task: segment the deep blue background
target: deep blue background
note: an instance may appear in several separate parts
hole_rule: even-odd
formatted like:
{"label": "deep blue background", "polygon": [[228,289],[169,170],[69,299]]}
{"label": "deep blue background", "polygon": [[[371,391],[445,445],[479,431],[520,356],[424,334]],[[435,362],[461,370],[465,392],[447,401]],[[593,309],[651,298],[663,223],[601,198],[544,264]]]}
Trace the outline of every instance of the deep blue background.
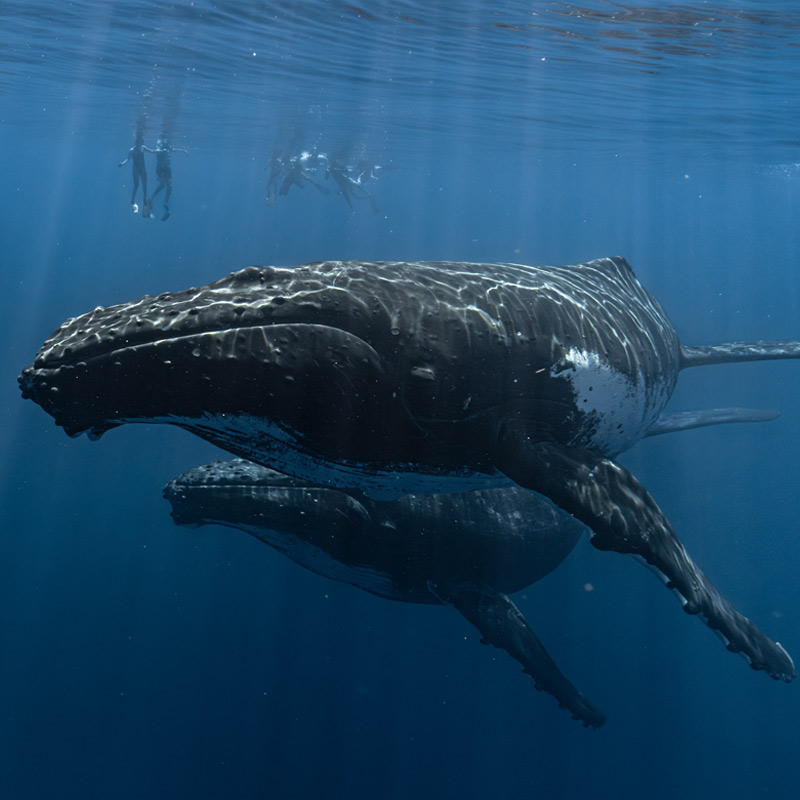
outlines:
{"label": "deep blue background", "polygon": [[[233,94],[222,107],[187,90],[175,123],[175,141],[190,154],[174,156],[173,216],[164,224],[130,214],[130,167],[120,168],[141,106],[140,88],[109,77],[116,101],[108,106],[102,70],[91,71],[79,104],[80,69],[64,76],[71,100],[58,97],[59,76],[25,85],[26,66],[5,93],[0,136],[0,408],[5,422],[0,427],[0,796],[12,798],[297,797],[565,798],[790,797],[796,790],[797,687],[774,683],[725,650],[646,570],[625,557],[594,551],[585,541],[553,575],[515,598],[564,671],[609,715],[606,728],[590,733],[575,723],[501,652],[479,645],[477,632],[451,610],[391,603],[312,575],[243,534],[224,529],[178,530],[159,491],[167,479],[220,453],[185,433],[162,426],[131,426],[112,431],[98,443],[68,439],[37,406],[20,400],[15,377],[62,320],[93,307],[206,282],[250,263],[294,264],[321,258],[472,260],[567,264],[605,255],[624,254],[688,343],[800,337],[799,183],[786,138],[768,127],[726,148],[724,116],[708,119],[710,133],[646,137],[617,117],[614,129],[555,146],[561,126],[536,128],[530,120],[504,138],[469,134],[452,108],[406,120],[406,130],[363,133],[382,87],[335,78],[342,101],[370,94],[360,117],[297,112],[306,141],[364,141],[388,168],[374,188],[381,215],[306,189],[265,207],[265,164],[279,128],[278,109],[259,108],[252,126],[214,128],[203,119],[247,111],[247,99]],[[672,410],[733,405],[781,409],[783,416],[770,424],[701,430],[645,441],[620,458],[651,491],[698,562],[738,608],[796,656],[800,654],[797,442],[800,438],[800,367],[780,362],[707,368],[682,375]],[[681,101],[667,109],[700,120],[706,98],[666,81]],[[629,112],[656,107],[646,77],[625,87]],[[466,86],[462,121],[482,117]],[[759,93],[742,77],[742,102]],[[585,88],[585,113],[591,113],[591,84]],[[153,114],[148,142],[161,121]],[[118,31],[108,46],[126,43]]]}

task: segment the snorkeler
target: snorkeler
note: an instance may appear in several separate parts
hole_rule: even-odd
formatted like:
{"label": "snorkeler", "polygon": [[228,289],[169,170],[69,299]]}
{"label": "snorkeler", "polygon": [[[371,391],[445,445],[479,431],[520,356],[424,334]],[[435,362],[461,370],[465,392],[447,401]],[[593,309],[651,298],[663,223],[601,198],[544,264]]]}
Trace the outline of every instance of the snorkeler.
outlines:
{"label": "snorkeler", "polygon": [[382,167],[368,160],[362,160],[354,165],[340,158],[330,158],[325,152],[319,152],[315,148],[310,151],[303,150],[294,155],[289,155],[284,151],[275,150],[264,170],[269,170],[267,185],[266,206],[272,206],[279,196],[287,196],[293,185],[303,190],[309,183],[322,194],[329,195],[329,189],[317,179],[317,174],[324,174],[325,179],[331,178],[351,211],[355,211],[355,200],[368,200],[374,214],[379,214],[380,210],[375,199],[366,186],[369,181],[376,180]]}
{"label": "snorkeler", "polygon": [[342,195],[351,211],[355,210],[351,199],[354,182],[352,178],[348,175],[347,167],[337,160],[335,160],[328,166],[325,178],[332,177]]}
{"label": "snorkeler", "polygon": [[266,204],[269,206],[273,205],[277,197],[279,183],[288,175],[288,170],[282,157],[276,154],[273,154],[268,165],[264,168],[270,170],[267,183],[267,189]]}
{"label": "snorkeler", "polygon": [[359,197],[369,199],[374,214],[380,213],[379,207],[372,194],[363,185],[371,179],[377,179],[377,171],[382,167],[367,163],[361,164],[356,167],[349,166],[336,159],[329,163],[325,178],[332,177],[351,211],[354,211],[352,197]]}
{"label": "snorkeler", "polygon": [[142,184],[143,198],[143,217],[148,217],[150,208],[147,198],[147,177],[145,163],[144,152],[155,152],[143,144],[143,136],[137,133],[134,145],[128,152],[126,159],[118,164],[120,168],[129,162],[127,161],[132,161],[133,188],[131,198],[131,204],[133,213],[138,213],[139,208],[135,201],[140,179]]}
{"label": "snorkeler", "polygon": [[170,154],[174,152],[188,153],[185,149],[177,148],[173,148],[165,137],[161,137],[157,142],[156,150],[149,152],[155,152],[157,158],[156,171],[156,176],[158,180],[158,185],[152,195],[148,203],[148,207],[151,208],[155,197],[166,187],[166,193],[163,205],[165,212],[160,221],[165,221],[170,217],[170,213],[168,205],[172,190],[172,176]]}
{"label": "snorkeler", "polygon": [[293,156],[289,160],[285,178],[279,192],[281,196],[287,195],[290,187],[295,184],[300,188],[304,188],[306,183],[310,183],[323,194],[329,194],[329,190],[324,186],[316,182],[311,176],[317,171],[318,167],[322,167],[327,164],[327,157],[323,154],[317,155],[304,151],[297,156]]}

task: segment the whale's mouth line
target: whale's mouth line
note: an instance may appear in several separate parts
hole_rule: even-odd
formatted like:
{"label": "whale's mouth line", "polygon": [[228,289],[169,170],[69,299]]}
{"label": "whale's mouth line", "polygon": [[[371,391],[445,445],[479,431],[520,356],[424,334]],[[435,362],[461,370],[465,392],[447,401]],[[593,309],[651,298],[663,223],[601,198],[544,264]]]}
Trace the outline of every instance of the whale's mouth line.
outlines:
{"label": "whale's mouth line", "polygon": [[164,494],[178,492],[207,492],[212,493],[218,490],[233,490],[250,492],[254,495],[263,496],[267,498],[269,494],[277,494],[291,492],[304,492],[311,490],[334,492],[339,490],[333,488],[311,483],[296,484],[287,482],[283,483],[278,480],[272,483],[244,482],[231,482],[187,483],[173,484]]}
{"label": "whale's mouth line", "polygon": [[[109,342],[97,341],[89,347],[82,343],[78,348],[64,347],[60,356],[37,356],[31,368],[36,371],[56,370],[63,367],[84,364],[88,365],[99,359],[113,358],[117,354],[121,354],[141,348],[177,343],[208,337],[226,337],[235,336],[246,332],[269,328],[282,327],[303,328],[307,327],[326,328],[333,330],[344,330],[331,325],[320,323],[296,322],[282,320],[278,321],[203,330],[201,329],[177,335],[166,335],[162,337],[144,338],[138,342],[121,338],[119,342]],[[91,349],[84,358],[79,352],[83,349]],[[154,333],[169,333],[163,330]],[[109,349],[103,349],[103,345],[108,345]]]}

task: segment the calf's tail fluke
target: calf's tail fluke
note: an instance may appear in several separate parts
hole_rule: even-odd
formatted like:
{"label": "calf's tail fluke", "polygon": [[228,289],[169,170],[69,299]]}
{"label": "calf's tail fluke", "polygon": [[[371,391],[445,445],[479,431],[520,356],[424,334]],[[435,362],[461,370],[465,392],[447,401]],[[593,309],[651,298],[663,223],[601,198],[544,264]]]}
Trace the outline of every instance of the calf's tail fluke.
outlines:
{"label": "calf's tail fluke", "polygon": [[708,346],[681,346],[680,357],[680,368],[684,369],[690,367],[717,364],[786,359],[800,359],[800,341],[761,341],[757,342],[737,342]]}

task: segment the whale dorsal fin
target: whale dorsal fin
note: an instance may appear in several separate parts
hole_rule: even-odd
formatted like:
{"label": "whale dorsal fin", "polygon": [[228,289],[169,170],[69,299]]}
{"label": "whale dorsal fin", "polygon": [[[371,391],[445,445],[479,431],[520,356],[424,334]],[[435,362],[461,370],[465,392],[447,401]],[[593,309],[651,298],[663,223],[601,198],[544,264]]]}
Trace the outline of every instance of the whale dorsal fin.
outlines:
{"label": "whale dorsal fin", "polygon": [[606,274],[612,277],[635,278],[635,274],[633,269],[625,258],[621,256],[612,256],[593,260],[585,263],[583,266],[590,267]]}

